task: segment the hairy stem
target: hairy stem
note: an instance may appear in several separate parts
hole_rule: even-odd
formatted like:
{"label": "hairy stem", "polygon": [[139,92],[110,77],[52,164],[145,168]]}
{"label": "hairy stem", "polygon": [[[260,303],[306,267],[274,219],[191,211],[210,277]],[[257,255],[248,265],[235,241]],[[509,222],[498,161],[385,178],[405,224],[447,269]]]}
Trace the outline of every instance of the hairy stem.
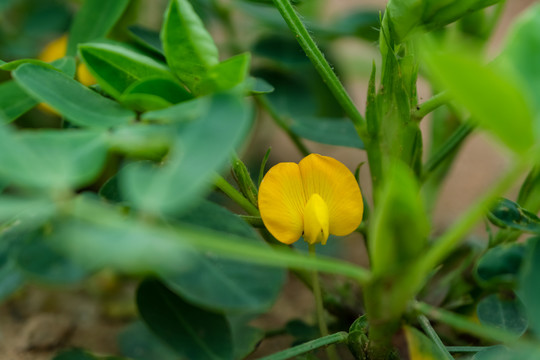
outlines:
{"label": "hairy stem", "polygon": [[272,0],[302,48],[336,99],[355,126],[360,137],[363,138],[365,131],[365,121],[342,84],[328,63],[323,54],[309,34],[306,28],[288,0]]}
{"label": "hairy stem", "polygon": [[435,95],[431,98],[418,106],[416,110],[412,114],[412,118],[418,121],[422,119],[428,114],[434,111],[434,110],[447,103],[450,97],[446,91],[444,91]]}

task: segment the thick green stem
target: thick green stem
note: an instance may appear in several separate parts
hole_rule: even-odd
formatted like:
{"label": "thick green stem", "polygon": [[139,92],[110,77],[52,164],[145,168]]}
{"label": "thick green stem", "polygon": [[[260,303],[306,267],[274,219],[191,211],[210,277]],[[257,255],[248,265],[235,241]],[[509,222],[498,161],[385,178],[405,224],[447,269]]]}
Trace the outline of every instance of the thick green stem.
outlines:
{"label": "thick green stem", "polygon": [[[319,276],[317,270],[312,270],[312,278],[313,292],[316,304],[316,308],[317,320],[321,336],[325,337],[328,336],[328,330],[325,318],[323,302],[320,284],[319,280]],[[328,357],[331,360],[339,360],[336,350],[334,346],[329,346],[326,348]],[[309,252],[312,258],[316,258],[316,250],[315,245],[309,244]]]}
{"label": "thick green stem", "polygon": [[323,54],[317,46],[292,6],[288,0],[272,0],[290,29],[294,34],[297,40],[312,63],[332,93],[347,115],[352,121],[355,126],[360,137],[363,138],[365,131],[365,121],[342,84],[326,60]]}
{"label": "thick green stem", "polygon": [[216,175],[214,183],[217,188],[218,188],[223,192],[231,199],[243,208],[249,215],[256,216],[260,216],[258,209],[237,190],[230,184],[220,175]]}
{"label": "thick green stem", "polygon": [[435,95],[430,99],[419,105],[416,110],[412,114],[412,118],[419,121],[425,117],[425,116],[441,106],[447,103],[450,97],[446,91],[441,92]]}
{"label": "thick green stem", "polygon": [[261,107],[264,108],[276,123],[287,135],[297,148],[302,155],[305,156],[309,155],[311,153],[302,141],[296,134],[292,132],[289,125],[279,114],[275,108],[271,103],[265,95],[255,96],[256,100]]}
{"label": "thick green stem", "polygon": [[428,319],[425,315],[421,315],[417,317],[420,325],[424,331],[431,339],[439,350],[441,358],[449,360],[454,360],[454,359],[448,350],[444,345],[436,332],[431,325]]}
{"label": "thick green stem", "polygon": [[310,352],[321,347],[333,344],[344,342],[347,340],[348,336],[347,332],[339,332],[334,334],[319,338],[294,347],[285,350],[259,359],[260,360],[283,360],[290,359],[302,354]]}

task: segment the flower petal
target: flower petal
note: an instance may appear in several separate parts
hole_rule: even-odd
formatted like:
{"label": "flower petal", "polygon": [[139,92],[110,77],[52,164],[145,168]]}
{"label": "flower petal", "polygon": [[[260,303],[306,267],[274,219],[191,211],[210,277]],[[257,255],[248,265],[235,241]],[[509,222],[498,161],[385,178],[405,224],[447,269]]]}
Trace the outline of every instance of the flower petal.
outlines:
{"label": "flower petal", "polygon": [[299,166],[295,163],[280,163],[271,168],[264,177],[259,190],[258,201],[261,217],[266,227],[275,238],[281,242],[286,244],[290,244],[298,240],[302,234],[303,230],[303,210],[306,203]]}
{"label": "flower petal", "polygon": [[329,235],[329,219],[328,206],[319,194],[313,194],[308,201],[304,210],[304,240],[310,244],[313,245],[319,242],[323,245],[325,245]]}
{"label": "flower petal", "polygon": [[315,193],[319,194],[326,203],[328,207],[329,217],[329,232],[334,235],[343,236],[350,234],[360,225],[363,214],[363,199],[357,182],[354,176],[345,165],[333,158],[316,154],[311,154],[303,159],[299,164],[301,174],[306,198],[310,198]]}

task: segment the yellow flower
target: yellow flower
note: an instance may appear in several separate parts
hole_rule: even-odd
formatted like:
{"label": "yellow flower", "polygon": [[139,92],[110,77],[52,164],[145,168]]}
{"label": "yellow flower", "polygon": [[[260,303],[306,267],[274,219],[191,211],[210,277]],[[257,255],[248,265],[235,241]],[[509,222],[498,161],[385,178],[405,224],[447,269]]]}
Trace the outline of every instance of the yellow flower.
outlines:
{"label": "yellow flower", "polygon": [[[66,53],[68,38],[66,34],[48,43],[40,54],[38,58],[43,61],[47,62],[51,62],[58,59],[62,58]],[[91,75],[87,68],[85,64],[82,63],[77,66],[77,78],[82,84],[87,86],[95,84],[96,82],[95,78]]]}
{"label": "yellow flower", "polygon": [[344,236],[353,232],[361,223],[363,212],[363,202],[361,192],[354,176],[342,163],[330,157],[312,154],[302,159],[299,164],[293,163],[280,163],[271,168],[265,176],[261,184],[259,191],[258,203],[262,219],[266,227],[275,238],[284,244],[291,244],[303,236],[305,241],[312,245],[318,242],[325,244],[330,234]]}

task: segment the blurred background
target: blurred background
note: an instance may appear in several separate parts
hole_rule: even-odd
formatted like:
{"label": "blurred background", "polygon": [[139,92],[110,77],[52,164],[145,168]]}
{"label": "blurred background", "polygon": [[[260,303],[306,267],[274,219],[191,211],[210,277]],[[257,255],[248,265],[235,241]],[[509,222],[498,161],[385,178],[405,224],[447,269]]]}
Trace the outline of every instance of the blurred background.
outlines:
{"label": "blurred background", "polygon": [[[98,353],[117,353],[116,334],[125,325],[124,316],[133,316],[133,304],[124,304],[122,294],[112,295],[102,292],[108,281],[115,282],[116,278],[105,273],[86,284],[85,294],[69,288],[51,292],[33,288],[26,289],[0,308],[0,360],[49,359],[57,344],[89,348]],[[273,104],[289,118],[310,116],[322,111],[324,116],[339,116],[340,112],[321,84],[304,54],[297,47],[294,40],[280,19],[270,7],[251,1],[192,0],[194,6],[213,34],[224,58],[241,51],[251,51],[254,55],[252,73],[262,77],[271,76],[275,81],[276,93],[272,95]],[[364,112],[367,84],[373,61],[378,62],[377,31],[370,23],[385,6],[386,0],[308,0],[301,5],[301,13],[352,95],[355,103]],[[0,59],[6,61],[24,58],[37,58],[47,44],[66,33],[80,4],[81,0],[0,0]],[[502,173],[508,164],[508,158],[502,149],[484,135],[476,134],[467,139],[442,188],[441,195],[434,208],[434,233],[442,231]],[[303,157],[285,133],[266,115],[262,115],[240,155],[253,169],[257,169],[267,148],[273,148],[268,166],[283,161],[298,161]],[[266,330],[281,327],[293,316],[310,321],[314,304],[310,292],[295,280],[291,279],[273,311],[256,322]],[[132,7],[111,35],[120,38],[126,37],[124,29],[131,24],[158,32],[168,0],[134,0]],[[504,13],[486,51],[488,60],[496,57],[503,43],[509,26],[534,0],[508,0]],[[310,151],[335,157],[354,171],[359,164],[368,160],[362,150],[321,144],[306,139],[305,144]],[[55,117],[35,107],[17,121],[16,125],[26,127],[56,126]],[[360,236],[356,234],[346,240],[346,256],[349,260],[366,264],[367,260]],[[285,347],[291,342],[289,338],[276,337],[273,341],[265,342],[251,358]],[[228,29],[215,18],[211,10],[216,8],[231,12],[233,29]],[[368,166],[363,166],[360,171],[361,185],[367,199],[372,198]],[[58,329],[55,339],[37,351],[28,352],[24,349],[50,335],[51,329]],[[351,29],[348,17],[360,13],[368,14],[365,27]],[[426,82],[419,81],[419,103],[432,96]],[[424,134],[429,133],[430,117],[423,121]],[[0,82],[9,79],[9,72],[0,72]],[[337,36],[328,29],[344,31],[348,36]],[[311,99],[302,95],[307,91],[318,91]],[[76,331],[73,331],[73,319],[77,319]],[[96,288],[95,298],[87,298]],[[477,230],[480,235],[483,230],[480,225]],[[425,148],[430,147],[425,137]],[[363,31],[357,37],[354,31]],[[328,252],[338,251],[329,247]]]}

